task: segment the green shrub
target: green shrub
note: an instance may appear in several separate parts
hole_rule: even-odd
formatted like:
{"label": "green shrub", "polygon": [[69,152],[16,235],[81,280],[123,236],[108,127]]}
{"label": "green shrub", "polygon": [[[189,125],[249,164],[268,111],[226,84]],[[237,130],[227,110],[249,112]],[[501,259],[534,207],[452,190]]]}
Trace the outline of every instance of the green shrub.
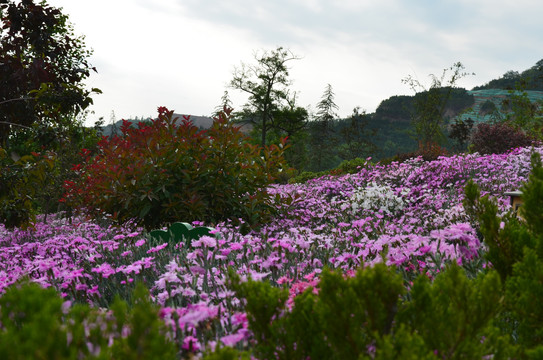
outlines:
{"label": "green shrub", "polygon": [[307,171],[302,172],[296,176],[290,178],[288,182],[292,184],[297,183],[304,183],[309,180],[329,175],[335,176],[340,175],[349,174],[353,174],[359,172],[362,168],[366,167],[370,164],[368,160],[360,158],[357,158],[349,160],[345,160],[337,167],[333,169],[326,171],[315,172]]}
{"label": "green shrub", "polygon": [[344,277],[340,273],[323,270],[318,295],[314,294],[310,288],[296,298],[292,311],[287,311],[285,306],[289,291],[276,288],[265,282],[250,281],[245,283],[234,281],[233,286],[238,296],[247,299],[246,309],[250,328],[254,335],[256,342],[254,352],[257,358],[298,359],[352,359],[368,353],[378,336],[390,333],[400,296],[403,292],[402,277],[381,263],[372,268],[360,269],[354,278]]}
{"label": "green shrub", "polygon": [[8,228],[29,226],[37,213],[46,206],[47,203],[54,203],[55,199],[48,190],[53,190],[50,182],[50,178],[55,170],[55,164],[56,160],[54,155],[41,156],[37,154],[28,155],[18,158],[18,155],[13,154],[9,157],[6,150],[0,147],[0,221]]}
{"label": "green shrub", "polygon": [[498,209],[494,201],[486,197],[480,198],[477,187],[471,184],[467,187],[465,205],[466,209],[475,219],[479,226],[484,241],[488,248],[487,259],[500,274],[505,288],[505,307],[503,312],[499,317],[499,324],[502,331],[518,349],[521,358],[537,358],[543,351],[543,281],[543,169],[539,153],[533,153],[532,158],[532,172],[528,181],[522,188],[524,202],[520,212],[522,219],[515,218],[512,212],[504,216],[498,214]]}
{"label": "green shrub", "polygon": [[415,333],[421,336],[428,350],[433,350],[438,358],[451,359],[460,359],[464,358],[479,359],[499,351],[499,342],[492,321],[501,312],[502,300],[502,289],[500,279],[496,272],[481,274],[475,279],[468,279],[464,271],[458,266],[451,266],[437,276],[432,284],[426,276],[418,276],[414,283],[410,294],[410,298],[398,319],[400,323],[404,323]]}
{"label": "green shrub", "polygon": [[288,182],[291,184],[298,183],[304,183],[308,181],[308,180],[315,179],[320,177],[329,175],[329,172],[325,171],[315,172],[308,171],[304,171],[297,175],[297,176],[290,178]]}
{"label": "green shrub", "polygon": [[353,174],[359,172],[363,168],[368,166],[369,162],[368,160],[361,158],[354,158],[354,159],[342,161],[339,166],[331,170],[330,174],[334,175]]}
{"label": "green shrub", "polygon": [[265,189],[286,167],[283,157],[284,142],[279,146],[272,145],[263,149],[248,143],[245,136],[230,121],[230,110],[226,110],[215,119],[211,128],[205,131],[198,129],[186,116],[178,125],[173,117],[173,112],[159,107],[159,117],[150,124],[140,123],[138,128],[133,128],[126,121],[121,129],[123,135],[102,139],[98,145],[98,156],[90,157],[81,169],[80,178],[76,181],[67,183],[67,202],[85,208],[98,217],[107,215],[120,223],[133,218],[149,229],[181,219],[188,221],[201,220],[212,223],[227,219],[243,219],[252,224],[264,221],[273,210],[272,199]]}
{"label": "green shrub", "polygon": [[33,215],[32,198],[35,190],[25,185],[24,167],[23,160],[13,161],[5,149],[0,147],[0,223],[3,223],[6,227],[11,228],[27,224]]}
{"label": "green shrub", "polygon": [[498,332],[493,320],[502,310],[502,288],[498,273],[482,274],[475,279],[469,279],[458,265],[451,266],[437,276],[433,283],[424,275],[417,276],[410,290],[406,292],[403,277],[392,267],[377,263],[374,267],[360,268],[354,277],[347,277],[337,272],[323,271],[317,291],[311,288],[295,298],[293,309],[289,310],[285,306],[288,293],[286,289],[278,289],[268,283],[251,281],[244,283],[234,280],[233,286],[238,296],[247,300],[246,309],[250,327],[256,342],[253,349],[256,358],[297,359],[448,359],[481,358],[485,356],[501,357],[509,354],[508,342]]}
{"label": "green shrub", "polygon": [[10,228],[18,226],[27,227],[33,220],[35,214],[49,214],[71,209],[60,201],[64,195],[63,185],[66,180],[74,180],[74,166],[83,160],[81,153],[88,154],[93,151],[98,140],[97,130],[93,128],[85,128],[82,123],[76,122],[72,123],[68,122],[65,129],[52,128],[50,124],[34,124],[32,128],[18,131],[10,138],[9,147],[4,149],[0,148],[0,221]]}
{"label": "green shrub", "polygon": [[141,284],[136,286],[132,306],[119,299],[114,302],[111,314],[91,308],[85,303],[72,306],[64,302],[53,288],[44,289],[36,283],[24,282],[11,286],[0,299],[0,359],[79,359],[83,358],[100,359],[176,359],[176,345],[165,338],[166,331],[165,324],[158,318],[158,308],[150,302],[148,291]]}
{"label": "green shrub", "polygon": [[184,243],[187,248],[191,248],[192,241],[197,240],[204,235],[219,238],[221,237],[218,233],[214,233],[214,229],[209,227],[199,227],[193,228],[190,224],[182,222],[175,222],[169,226],[167,230],[160,229],[156,229],[149,232],[149,235],[155,240],[161,241],[162,243],[167,242],[173,245],[180,243]]}

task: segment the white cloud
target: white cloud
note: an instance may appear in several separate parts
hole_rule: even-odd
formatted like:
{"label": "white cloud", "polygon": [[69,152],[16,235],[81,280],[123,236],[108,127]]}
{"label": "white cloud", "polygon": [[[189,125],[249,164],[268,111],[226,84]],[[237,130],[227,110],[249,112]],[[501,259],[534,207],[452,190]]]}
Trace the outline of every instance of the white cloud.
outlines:
{"label": "white cloud", "polygon": [[[86,44],[96,50],[91,62],[98,68],[99,74],[90,76],[89,84],[102,89],[105,94],[95,97],[95,115],[108,117],[112,109],[119,117],[153,115],[158,105],[166,105],[180,112],[202,115],[209,114],[218,103],[232,75],[233,68],[241,62],[253,62],[253,51],[285,46],[304,58],[292,63],[292,90],[301,92],[299,101],[303,106],[318,103],[326,84],[330,83],[334,88],[341,115],[346,117],[357,104],[371,112],[383,100],[392,95],[410,93],[409,88],[401,83],[401,79],[413,73],[424,81],[429,73],[441,74],[442,69],[460,61],[478,76],[463,79],[461,85],[470,87],[484,83],[511,69],[522,71],[541,59],[543,25],[540,21],[543,5],[533,0],[519,0],[513,3],[506,0],[408,2],[396,0],[373,1],[365,0],[277,0],[273,1],[233,0],[97,0],[90,2],[67,0],[49,0],[53,6],[63,6],[75,26],[76,32],[86,35]],[[236,106],[241,107],[244,97],[231,89],[230,94]]]}

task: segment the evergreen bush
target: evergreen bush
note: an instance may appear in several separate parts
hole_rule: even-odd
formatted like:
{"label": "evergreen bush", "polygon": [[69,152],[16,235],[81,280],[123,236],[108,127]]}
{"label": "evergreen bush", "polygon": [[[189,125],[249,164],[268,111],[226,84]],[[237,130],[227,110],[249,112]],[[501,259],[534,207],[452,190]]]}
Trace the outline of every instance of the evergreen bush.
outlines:
{"label": "evergreen bush", "polygon": [[112,306],[112,311],[103,311],[91,308],[86,304],[71,305],[69,301],[65,302],[53,288],[43,289],[40,285],[24,281],[10,287],[0,298],[0,359],[79,359],[83,358],[98,359],[177,359],[175,344],[168,340],[165,325],[158,317],[158,308],[150,302],[148,290],[140,284],[136,287],[131,305],[118,298]]}

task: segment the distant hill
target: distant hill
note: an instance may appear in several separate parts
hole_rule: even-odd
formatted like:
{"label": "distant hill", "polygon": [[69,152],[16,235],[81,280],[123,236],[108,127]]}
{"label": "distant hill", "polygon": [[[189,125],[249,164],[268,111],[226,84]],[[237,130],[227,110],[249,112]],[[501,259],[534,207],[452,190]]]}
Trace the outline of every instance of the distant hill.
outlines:
{"label": "distant hill", "polygon": [[[210,117],[190,115],[180,114],[174,113],[173,116],[174,118],[178,118],[178,122],[181,122],[185,116],[189,116],[190,121],[196,126],[201,129],[208,129],[213,123],[213,119]],[[102,136],[109,136],[114,133],[120,134],[120,128],[124,120],[120,120],[112,124],[110,124],[101,128]],[[126,119],[135,126],[140,122],[144,122],[152,120],[150,118],[146,119]],[[244,125],[240,127],[244,133],[249,133],[251,129],[251,125]]]}
{"label": "distant hill", "polygon": [[[445,111],[446,121],[451,122],[458,117],[465,120],[471,118],[476,123],[489,121],[494,110],[503,111],[502,107],[503,101],[513,94],[519,87],[525,91],[529,99],[534,102],[543,102],[543,58],[530,68],[521,72],[509,70],[504,75],[485,84],[469,90],[462,88],[454,88]],[[376,134],[372,139],[375,145],[380,149],[380,153],[375,156],[381,158],[412,151],[418,146],[410,135],[411,127],[411,118],[414,108],[413,104],[416,97],[425,95],[420,93],[411,96],[405,95],[393,96],[382,101],[374,113],[370,113],[365,116],[367,128],[377,130]],[[209,117],[191,115],[190,119],[196,126],[202,129],[210,128],[213,120]],[[102,134],[108,136],[119,131],[122,121],[103,127]],[[251,125],[244,125],[241,130],[247,134],[252,130]],[[339,119],[338,127],[342,127],[341,123],[351,121],[347,119]],[[183,114],[173,114],[177,117],[183,119]],[[143,120],[127,120],[136,123]]]}
{"label": "distant hill", "polygon": [[[474,96],[474,103],[471,108],[460,116],[459,118],[463,120],[472,119],[475,124],[488,121],[492,119],[494,111],[497,111],[503,114],[508,111],[503,109],[504,100],[505,101],[513,95],[518,95],[522,93],[517,90],[491,89],[486,89],[484,90],[472,90],[467,92]],[[529,90],[525,90],[526,95],[531,102],[543,102],[543,91]]]}
{"label": "distant hill", "polygon": [[519,73],[518,71],[510,70],[505,73],[502,77],[490,81],[486,84],[475,87],[471,90],[488,90],[492,89],[515,90],[520,86],[523,90],[543,91],[543,58],[533,66]]}
{"label": "distant hill", "polygon": [[[508,110],[502,108],[503,101],[514,94],[518,94],[517,88],[523,88],[531,102],[543,102],[543,60],[539,60],[533,67],[521,72],[509,70],[502,77],[492,80],[486,84],[475,87],[471,90],[460,88],[454,88],[445,112],[447,122],[453,122],[455,118],[459,117],[464,120],[470,118],[476,123],[485,122],[490,120],[495,109],[503,113]],[[414,100],[423,94],[393,96],[382,101],[374,113],[367,114],[368,128],[378,130],[374,138],[374,142],[380,150],[378,157],[388,157],[400,153],[413,151],[418,146],[410,136],[411,126],[411,119],[414,109]],[[347,119],[339,121],[350,121]]]}

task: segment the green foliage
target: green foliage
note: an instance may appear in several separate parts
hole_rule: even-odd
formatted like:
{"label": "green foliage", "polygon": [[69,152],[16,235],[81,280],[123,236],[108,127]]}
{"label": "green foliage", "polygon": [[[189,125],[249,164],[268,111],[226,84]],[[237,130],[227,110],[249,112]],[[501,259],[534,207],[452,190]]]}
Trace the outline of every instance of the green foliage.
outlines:
{"label": "green foliage", "polygon": [[492,199],[487,195],[481,197],[480,192],[476,184],[470,180],[466,186],[465,191],[466,195],[463,204],[467,214],[471,217],[473,225],[478,226],[487,248],[484,256],[492,265],[500,275],[503,284],[512,273],[514,264],[518,262],[522,257],[523,247],[529,243],[530,239],[524,227],[519,225],[519,221],[513,213],[509,213],[503,218],[498,217],[498,207],[494,199]]}
{"label": "green foliage", "polygon": [[469,140],[474,123],[474,121],[470,118],[464,121],[463,119],[457,118],[454,123],[450,125],[450,129],[448,137],[456,142],[456,151],[462,151],[466,150],[467,144]]}
{"label": "green foliage", "polygon": [[314,172],[308,171],[304,171],[299,174],[291,178],[290,178],[288,182],[292,184],[297,183],[304,183],[308,181],[309,180],[318,178],[324,176],[329,175],[329,172],[327,171]]}
{"label": "green foliage", "polygon": [[337,167],[328,171],[323,171],[315,172],[305,171],[289,179],[288,183],[304,183],[312,179],[319,178],[325,176],[334,176],[348,174],[353,174],[359,172],[363,168],[373,164],[366,159],[358,158],[354,158],[354,159],[342,161]]}
{"label": "green foliage", "polygon": [[518,219],[511,213],[501,216],[497,216],[497,205],[487,197],[480,198],[479,191],[473,183],[469,184],[466,190],[466,198],[464,205],[469,213],[478,221],[483,238],[488,247],[487,258],[500,275],[505,288],[505,308],[499,319],[499,324],[503,333],[510,337],[510,341],[516,346],[521,358],[536,358],[543,350],[540,344],[543,342],[543,231],[542,205],[543,201],[543,169],[539,153],[534,153],[532,157],[532,172],[528,181],[522,188],[524,202],[520,213],[522,218]]}
{"label": "green foliage", "polygon": [[[272,287],[269,283],[254,281],[242,282],[237,274],[232,269],[229,274],[231,281],[231,286],[236,292],[239,297],[245,298],[247,302],[245,310],[247,314],[249,325],[254,334],[255,338],[258,342],[255,352],[263,358],[271,358],[275,352],[277,347],[286,346],[285,341],[287,340],[281,330],[281,315],[284,310],[286,301],[288,297],[288,290]],[[290,348],[285,350],[290,351]]]}
{"label": "green foliage", "polygon": [[403,153],[398,154],[390,158],[383,159],[381,162],[383,164],[387,164],[394,161],[399,162],[403,162],[409,159],[416,158],[420,156],[425,161],[432,161],[437,159],[442,156],[448,156],[449,152],[445,148],[440,146],[436,144],[433,144],[425,147],[421,147],[415,151]]}
{"label": "green foliage", "polygon": [[539,60],[538,62],[528,69],[521,72],[510,70],[505,73],[500,78],[492,80],[488,83],[474,88],[474,90],[485,89],[507,89],[511,90],[516,88],[520,82],[527,90],[534,90],[543,91],[543,60]]}
{"label": "green foliage", "polygon": [[[412,124],[415,135],[419,143],[419,148],[425,149],[444,142],[445,110],[458,80],[469,74],[464,72],[464,66],[459,62],[454,64],[449,68],[444,70],[440,78],[431,74],[432,82],[428,89],[423,86],[418,80],[410,76],[401,81],[410,86],[416,93],[414,100],[414,113],[412,117]],[[449,78],[447,75],[448,71],[452,72]]]}
{"label": "green foliage", "polygon": [[393,118],[397,119],[405,117],[405,113],[406,114],[412,113],[413,109],[413,97],[405,95],[396,95],[382,101],[377,108],[375,114],[380,117]]}
{"label": "green foliage", "polygon": [[400,324],[396,330],[391,334],[387,334],[377,339],[376,346],[376,351],[374,356],[367,356],[363,359],[368,359],[387,360],[391,359],[428,360],[435,360],[439,359],[434,352],[427,347],[422,337],[417,333],[412,331],[403,324]]}
{"label": "green foliage", "polygon": [[34,124],[31,129],[19,132],[11,138],[10,147],[6,149],[0,148],[0,221],[8,227],[21,226],[28,226],[36,213],[49,214],[71,209],[61,202],[64,195],[63,185],[65,181],[73,181],[76,176],[74,172],[74,166],[83,160],[82,152],[89,154],[95,148],[99,138],[95,128],[85,128],[81,122],[69,122],[63,130],[58,127],[52,129],[43,124]]}
{"label": "green foliage", "polygon": [[155,239],[163,242],[167,242],[174,245],[184,241],[190,249],[190,245],[191,247],[192,240],[196,240],[205,235],[214,237],[218,237],[218,234],[212,234],[213,228],[207,227],[199,227],[193,228],[190,224],[182,222],[175,222],[169,226],[167,230],[158,229],[150,231],[149,235]]}
{"label": "green foliage", "polygon": [[317,112],[314,120],[310,124],[309,129],[311,142],[309,144],[310,153],[312,154],[311,158],[312,162],[309,168],[316,171],[330,167],[329,161],[335,157],[335,148],[337,144],[337,135],[333,125],[338,116],[335,112],[340,109],[334,101],[335,95],[330,84],[327,85],[321,99],[317,104]]}
{"label": "green foliage", "polygon": [[148,291],[141,285],[136,286],[132,307],[118,298],[112,307],[114,313],[108,314],[92,308],[85,304],[71,306],[63,301],[53,288],[44,289],[35,283],[23,282],[10,287],[0,299],[0,357],[4,359],[78,359],[82,358],[101,359],[176,359],[176,345],[167,339],[165,326],[158,316],[158,308],[150,302]]}
{"label": "green foliage", "polygon": [[359,158],[354,158],[349,160],[345,160],[340,163],[338,167],[337,167],[329,172],[334,175],[350,174],[354,174],[360,172],[362,168],[368,167],[371,163],[367,159]]}
{"label": "green foliage", "polygon": [[532,234],[543,235],[543,168],[539,154],[534,153],[531,160],[532,164],[532,171],[529,178],[529,182],[525,184],[522,189],[523,193],[522,197],[524,204],[521,211],[523,217],[526,221],[528,229],[530,229]]}
{"label": "green foliage", "polygon": [[28,185],[28,178],[26,177],[25,164],[33,158],[29,156],[14,161],[8,154],[6,150],[0,147],[0,221],[8,228],[12,228],[18,226],[27,226],[34,214],[32,200],[35,193],[35,188]]}
{"label": "green foliage", "polygon": [[112,358],[117,359],[176,359],[176,351],[174,343],[167,340],[165,335],[166,331],[165,324],[158,318],[158,307],[151,302],[148,291],[142,284],[138,284],[134,292],[134,298],[131,310],[119,297],[112,305],[113,314],[116,320],[116,328],[118,331],[122,329],[129,329],[129,336],[117,338],[109,350]]}
{"label": "green foliage", "polygon": [[71,358],[75,355],[68,345],[67,334],[60,321],[62,314],[62,300],[53,288],[43,289],[37,284],[27,284],[25,285],[15,285],[9,288],[0,298],[1,321],[0,352],[0,357],[4,359],[66,359]]}
{"label": "green foliage", "polygon": [[338,152],[340,157],[346,160],[350,160],[369,156],[377,151],[377,147],[373,141],[377,132],[376,128],[369,129],[368,117],[364,112],[360,113],[360,110],[357,106],[348,120],[347,118],[348,125],[339,129],[339,131],[345,143],[338,147]]}
{"label": "green foliage", "polygon": [[290,87],[289,72],[287,65],[289,61],[299,59],[292,52],[279,46],[276,50],[266,51],[260,54],[255,54],[255,59],[257,63],[253,65],[242,64],[241,68],[235,69],[230,85],[231,88],[242,91],[249,96],[248,101],[243,110],[237,116],[243,123],[250,123],[260,131],[260,144],[263,148],[268,143],[267,139],[268,131],[279,129],[278,124],[279,117],[276,119],[277,112],[285,108],[285,103],[293,102],[289,99],[288,85]]}
{"label": "green foliage", "polygon": [[35,4],[33,0],[19,2],[3,1],[0,7],[2,30],[0,37],[0,145],[4,147],[10,134],[17,130],[27,128],[36,122],[59,122],[64,114],[75,115],[93,103],[90,94],[101,92],[97,89],[85,90],[83,82],[93,69],[86,59],[92,54],[86,48],[82,37],[75,36],[67,17],[58,9],[50,6],[45,3]]}
{"label": "green foliage", "polygon": [[272,199],[265,189],[286,167],[283,155],[285,148],[284,140],[279,146],[273,145],[262,149],[247,142],[245,136],[230,122],[230,110],[225,110],[219,118],[215,118],[212,127],[204,132],[196,128],[187,117],[177,124],[172,111],[159,107],[159,117],[150,124],[139,124],[139,128],[134,128],[125,123],[122,128],[123,135],[102,139],[98,145],[98,154],[81,167],[80,178],[67,184],[67,201],[76,206],[84,207],[97,217],[109,216],[120,223],[133,218],[149,230],[182,218],[190,222],[197,220],[212,223],[227,219],[243,219],[251,224],[262,222],[275,210]]}
{"label": "green foliage", "polygon": [[[267,135],[267,139],[268,144],[280,144],[283,138],[287,139],[288,148],[284,154],[285,159],[290,166],[300,169],[305,166],[308,161],[308,148],[307,150],[308,135],[307,129],[309,115],[307,110],[296,105],[296,96],[291,99],[287,99],[288,105],[279,108],[272,112],[273,118],[272,127]],[[256,124],[253,130],[261,131],[261,126]],[[289,173],[284,173],[279,180],[285,182],[284,178]]]}
{"label": "green foliage", "polygon": [[517,247],[523,250],[521,258],[513,267],[513,271],[506,285],[506,296],[508,305],[515,323],[518,324],[517,331],[518,343],[524,348],[532,348],[533,352],[537,346],[542,350],[540,345],[543,341],[543,306],[540,302],[543,298],[543,205],[543,170],[540,155],[535,152],[532,156],[532,172],[528,181],[522,189],[524,202],[521,208],[521,214],[526,223],[512,223],[512,227],[516,229],[515,236],[510,240],[515,243]]}
{"label": "green foliage", "polygon": [[247,360],[251,359],[249,355],[245,353],[240,354],[237,350],[230,347],[225,347],[214,350],[216,351],[207,354],[202,358],[205,360]]}
{"label": "green foliage", "polygon": [[371,268],[360,269],[353,278],[345,278],[339,273],[333,273],[323,272],[320,285],[319,298],[315,309],[319,314],[322,323],[325,339],[330,342],[332,351],[338,359],[355,358],[367,352],[377,337],[390,333],[398,307],[398,302],[404,290],[402,277],[396,273],[394,268],[390,268],[382,264],[378,264]]}
{"label": "green foliage", "polygon": [[413,331],[421,336],[428,349],[433,349],[438,357],[447,359],[478,358],[494,353],[494,332],[491,322],[501,309],[501,283],[497,273],[491,272],[485,275],[481,274],[474,280],[469,280],[463,270],[457,266],[451,266],[437,276],[434,282],[430,283],[429,279],[424,276],[417,277],[410,293],[411,299],[406,305],[399,319],[411,327]]}
{"label": "green foliage", "polygon": [[402,278],[382,263],[372,268],[360,269],[352,279],[324,269],[319,287],[318,296],[310,289],[297,297],[292,311],[286,311],[285,306],[288,295],[288,291],[272,287],[269,283],[249,281],[244,283],[235,280],[233,286],[239,296],[247,300],[246,310],[248,315],[249,325],[257,342],[254,349],[256,356],[260,358],[299,359],[343,359],[357,358],[367,353],[379,334],[387,334],[391,331],[398,302],[403,291]]}
{"label": "green foliage", "polygon": [[285,307],[288,291],[272,287],[269,283],[249,281],[243,284],[234,276],[233,286],[239,296],[247,301],[246,309],[249,320],[249,326],[255,337],[254,353],[258,358],[295,359],[404,359],[448,359],[481,358],[485,356],[504,358],[512,352],[506,339],[500,335],[493,321],[502,309],[503,297],[501,282],[497,273],[480,274],[476,279],[469,279],[458,265],[451,266],[438,275],[433,283],[424,275],[417,277],[408,292],[404,286],[404,279],[395,269],[379,263],[375,267],[359,269],[354,277],[344,276],[338,272],[323,270],[318,289],[310,288],[296,297],[291,310]]}
{"label": "green foliage", "polygon": [[517,129],[524,131],[529,136],[541,139],[543,138],[543,105],[541,101],[537,102],[532,102],[525,91],[521,89],[515,91],[511,91],[508,99],[504,100],[503,106],[510,108],[511,112],[507,113],[506,120]]}

